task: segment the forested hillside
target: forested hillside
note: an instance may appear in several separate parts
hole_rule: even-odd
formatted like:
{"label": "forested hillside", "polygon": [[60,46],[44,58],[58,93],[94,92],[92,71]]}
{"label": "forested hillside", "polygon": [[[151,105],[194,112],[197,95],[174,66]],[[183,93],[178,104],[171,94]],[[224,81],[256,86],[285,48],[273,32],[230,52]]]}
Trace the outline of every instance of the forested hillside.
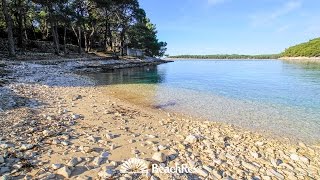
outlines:
{"label": "forested hillside", "polygon": [[293,46],[285,50],[281,55],[283,57],[320,57],[320,38],[315,38],[317,39],[313,39],[308,42],[307,42]]}
{"label": "forested hillside", "polygon": [[140,7],[138,0],[1,0],[0,31],[0,37],[9,45],[6,47],[10,56],[15,56],[17,51],[24,51],[34,45],[33,41],[49,41],[53,42],[54,52],[57,54],[63,54],[67,53],[66,44],[73,44],[78,46],[78,53],[87,52],[94,50],[92,49],[116,53],[123,56],[125,47],[140,49],[144,51],[147,56],[162,56],[166,49],[166,43],[158,40],[156,26],[150,22],[146,15],[145,11]]}
{"label": "forested hillside", "polygon": [[278,54],[264,55],[248,55],[230,54],[231,55],[225,54],[218,54],[216,55],[186,55],[170,56],[170,58],[180,58],[197,59],[275,59],[279,58],[279,56]]}

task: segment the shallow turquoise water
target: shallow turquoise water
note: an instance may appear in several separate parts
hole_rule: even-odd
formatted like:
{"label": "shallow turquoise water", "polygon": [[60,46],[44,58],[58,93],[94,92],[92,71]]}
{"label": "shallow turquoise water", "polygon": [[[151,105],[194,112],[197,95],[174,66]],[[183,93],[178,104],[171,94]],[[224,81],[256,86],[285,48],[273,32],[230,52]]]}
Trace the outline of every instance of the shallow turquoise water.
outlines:
{"label": "shallow turquoise water", "polygon": [[214,60],[210,61],[207,60],[203,61],[177,61],[173,63],[163,64],[156,67],[151,67],[117,70],[100,74],[91,75],[101,84],[148,84],[156,87],[154,101],[154,105],[158,107],[204,117],[212,120],[230,123],[243,127],[296,139],[308,141],[320,141],[320,64],[289,63],[284,61],[274,60],[248,60],[238,61]]}

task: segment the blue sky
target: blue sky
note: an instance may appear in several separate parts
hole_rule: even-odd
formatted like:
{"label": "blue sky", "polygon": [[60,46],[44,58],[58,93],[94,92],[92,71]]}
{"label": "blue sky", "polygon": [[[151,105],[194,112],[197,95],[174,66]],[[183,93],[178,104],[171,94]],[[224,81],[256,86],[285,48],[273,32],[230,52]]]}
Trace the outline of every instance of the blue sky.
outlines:
{"label": "blue sky", "polygon": [[171,55],[184,54],[229,54],[233,53],[242,54],[269,54],[282,52],[285,48],[320,36],[320,0],[139,0],[141,7],[145,9],[148,16],[153,23],[157,25],[159,39],[168,43],[168,49],[167,53]]}

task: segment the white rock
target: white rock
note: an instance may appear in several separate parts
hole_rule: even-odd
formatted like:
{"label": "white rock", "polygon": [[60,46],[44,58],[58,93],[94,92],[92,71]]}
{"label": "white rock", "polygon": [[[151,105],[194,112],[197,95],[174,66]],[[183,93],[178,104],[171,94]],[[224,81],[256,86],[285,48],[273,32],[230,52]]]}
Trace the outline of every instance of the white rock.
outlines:
{"label": "white rock", "polygon": [[22,144],[20,149],[23,150],[28,150],[33,148],[35,146],[31,144]]}
{"label": "white rock", "polygon": [[162,151],[166,149],[167,149],[167,147],[162,145],[159,145],[158,148],[161,152]]}
{"label": "white rock", "polygon": [[113,150],[117,148],[118,147],[114,144],[111,144],[110,146],[110,150]]}
{"label": "white rock", "polygon": [[260,154],[256,152],[250,152],[251,156],[255,158],[256,158],[256,159],[261,157],[261,154]]}
{"label": "white rock", "polygon": [[262,146],[266,143],[259,141],[258,141],[254,144],[258,146]]}
{"label": "white rock", "polygon": [[160,178],[158,177],[153,175],[153,176],[150,177],[150,180],[160,180]]}
{"label": "white rock", "polygon": [[275,167],[279,166],[282,162],[282,160],[278,159],[271,159],[271,162],[274,167]]}
{"label": "white rock", "polygon": [[61,168],[62,165],[60,164],[52,164],[51,168],[52,166],[52,169],[56,170],[60,168]]}
{"label": "white rock", "polygon": [[52,135],[52,132],[48,130],[45,130],[42,132],[44,136],[48,136]]}
{"label": "white rock", "polygon": [[113,169],[109,168],[108,169],[101,171],[98,173],[98,176],[105,179],[110,178],[115,174],[113,173],[115,173]]}
{"label": "white rock", "polygon": [[213,171],[213,169],[211,167],[204,165],[203,168],[204,169],[209,172]]}
{"label": "white rock", "polygon": [[95,159],[94,157],[93,163],[94,165],[99,166],[100,166],[103,160],[103,158],[101,157],[96,157]]}
{"label": "white rock", "polygon": [[77,114],[73,114],[72,117],[73,120],[78,120],[80,117],[81,116]]}
{"label": "white rock", "polygon": [[69,161],[68,166],[72,166],[73,167],[80,163],[82,160],[81,158],[77,158],[75,157],[73,158]]}
{"label": "white rock", "polygon": [[66,141],[62,141],[61,144],[65,146],[68,146],[69,144],[70,143]]}
{"label": "white rock", "polygon": [[106,152],[102,152],[100,155],[100,157],[104,158],[108,158],[110,154],[109,152],[105,151]]}
{"label": "white rock", "polygon": [[272,175],[277,177],[279,179],[284,179],[284,176],[280,173],[277,171],[273,169],[269,169],[271,170],[268,170]]}
{"label": "white rock", "polygon": [[1,145],[0,143],[0,148],[3,149],[7,149],[14,146],[12,146],[12,145],[4,143],[2,143]]}
{"label": "white rock", "polygon": [[59,143],[61,142],[57,139],[53,139],[52,142],[53,145],[61,144]]}
{"label": "white rock", "polygon": [[158,152],[154,153],[154,155],[152,156],[152,160],[153,159],[159,162],[165,162],[166,160],[166,155],[160,152]]}
{"label": "white rock", "polygon": [[299,159],[303,162],[307,164],[311,163],[309,162],[311,161],[307,158],[303,156],[300,156]]}
{"label": "white rock", "polygon": [[193,135],[190,135],[186,137],[185,142],[188,143],[192,144],[197,142],[198,140],[198,138],[197,137]]}
{"label": "white rock", "polygon": [[105,135],[107,139],[113,139],[114,137],[114,135],[109,133]]}
{"label": "white rock", "polygon": [[221,177],[222,179],[222,176],[218,171],[214,169],[214,170],[211,171],[212,175],[216,176],[215,177],[220,179]]}
{"label": "white rock", "polygon": [[299,156],[296,154],[292,154],[291,153],[290,158],[295,161],[299,161]]}
{"label": "white rock", "polygon": [[224,156],[227,156],[225,157],[231,160],[234,161],[236,160],[236,157],[228,153]]}
{"label": "white rock", "polygon": [[0,155],[0,164],[3,163],[4,163],[4,157]]}
{"label": "white rock", "polygon": [[211,159],[213,160],[213,162],[219,165],[223,164],[222,163],[222,160],[215,158]]}
{"label": "white rock", "polygon": [[254,165],[251,163],[250,163],[243,161],[242,163],[242,167],[243,166],[248,169],[253,171],[257,171],[258,169],[258,167]]}
{"label": "white rock", "polygon": [[209,174],[205,169],[201,168],[196,168],[194,169],[194,173],[195,173],[203,177],[207,177]]}
{"label": "white rock", "polygon": [[298,143],[300,147],[305,148],[307,148],[307,146],[302,142],[300,142]]}
{"label": "white rock", "polygon": [[87,139],[92,142],[96,142],[96,138],[92,136],[89,136]]}
{"label": "white rock", "polygon": [[63,167],[59,169],[58,168],[57,174],[61,175],[67,178],[70,178],[71,174],[71,170],[67,167],[65,166]]}

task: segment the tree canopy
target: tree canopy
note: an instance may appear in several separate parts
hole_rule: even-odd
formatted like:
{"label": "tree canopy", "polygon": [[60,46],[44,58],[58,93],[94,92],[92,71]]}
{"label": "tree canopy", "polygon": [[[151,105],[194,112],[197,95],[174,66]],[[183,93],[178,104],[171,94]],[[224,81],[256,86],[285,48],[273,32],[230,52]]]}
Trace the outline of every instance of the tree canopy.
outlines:
{"label": "tree canopy", "polygon": [[308,42],[302,43],[288,48],[280,55],[283,57],[320,57],[320,38],[316,38],[314,39],[313,39]]}
{"label": "tree canopy", "polygon": [[14,55],[16,50],[25,49],[30,41],[36,40],[51,41],[54,43],[55,54],[67,53],[66,48],[66,44],[73,44],[78,46],[78,52],[86,51],[99,50],[116,53],[123,56],[127,47],[143,50],[147,56],[163,56],[167,44],[158,40],[156,26],[150,22],[145,12],[140,6],[138,0],[2,0],[1,7],[3,13],[0,16],[0,31],[3,32],[1,38],[8,38],[9,50],[10,55]]}

